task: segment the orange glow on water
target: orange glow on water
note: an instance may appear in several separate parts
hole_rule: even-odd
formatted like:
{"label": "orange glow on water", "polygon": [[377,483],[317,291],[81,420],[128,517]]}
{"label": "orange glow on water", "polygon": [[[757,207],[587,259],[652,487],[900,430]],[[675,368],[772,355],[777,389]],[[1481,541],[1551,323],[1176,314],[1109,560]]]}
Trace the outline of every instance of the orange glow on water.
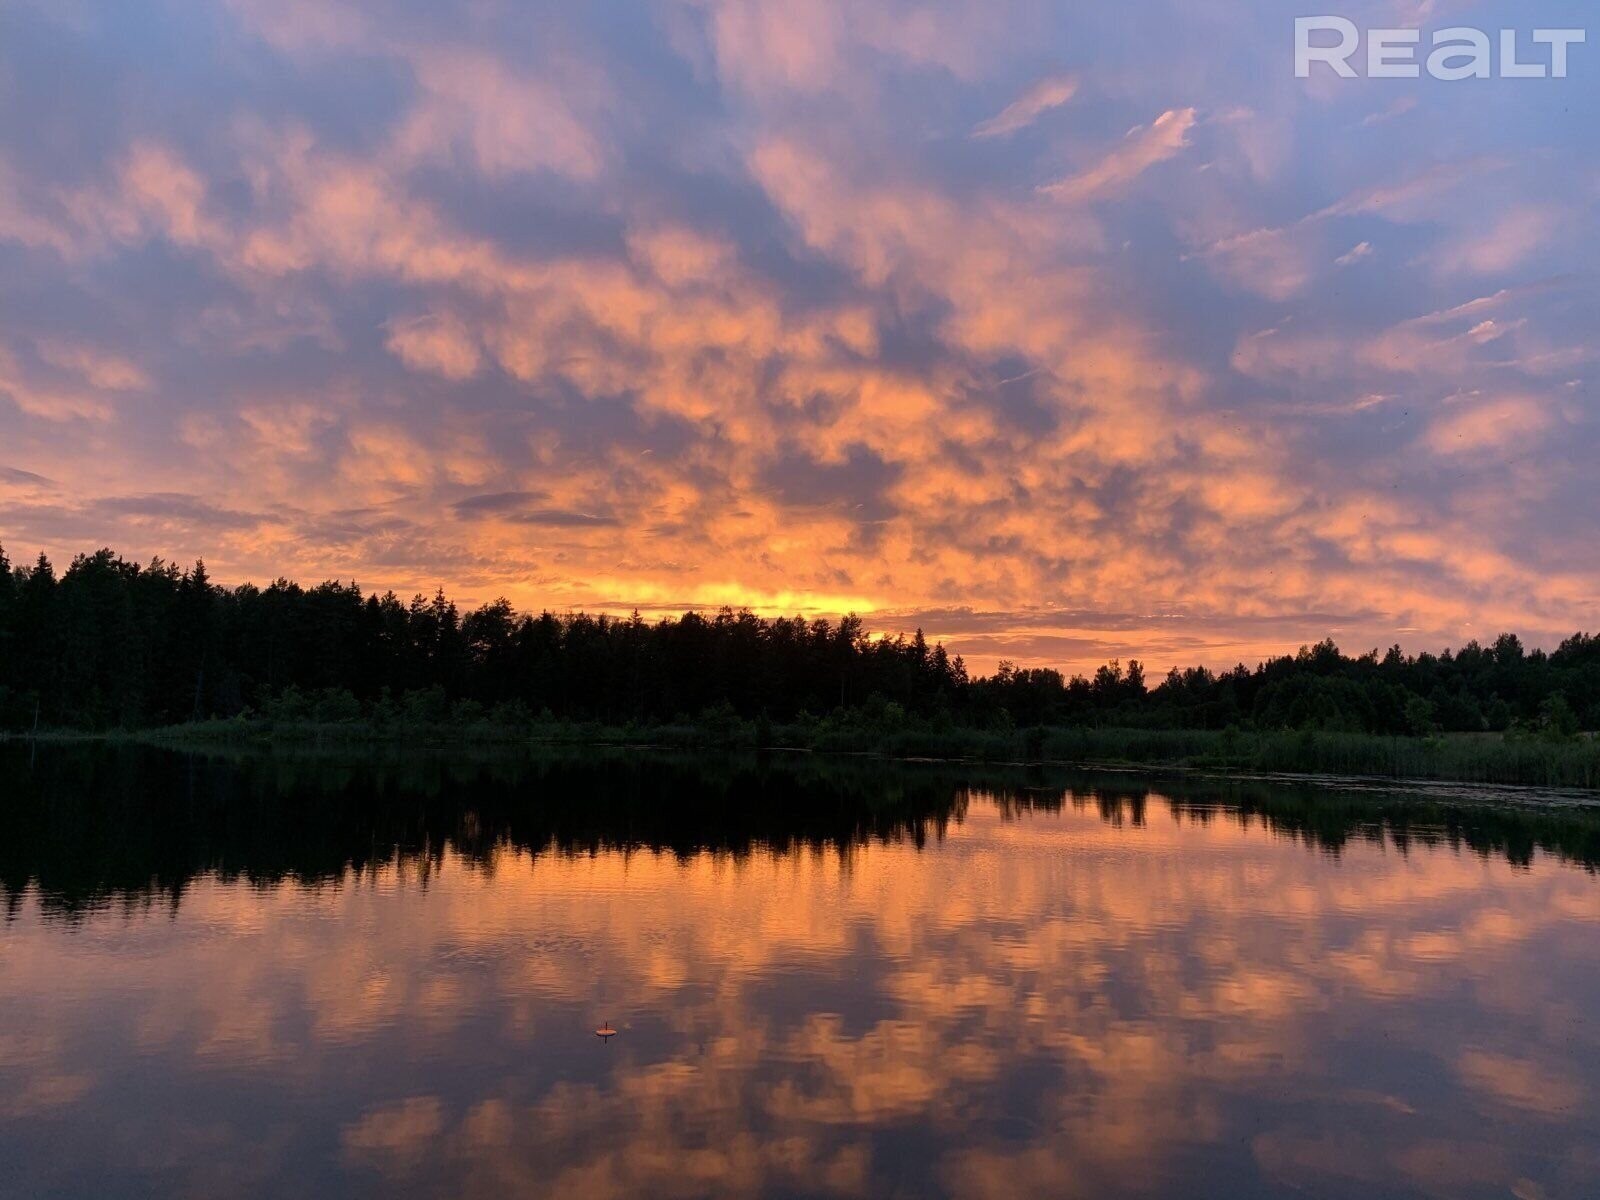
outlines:
{"label": "orange glow on water", "polygon": [[[265,1091],[306,1086],[344,1056],[402,1042],[423,1062],[477,1061],[465,1046],[488,1029],[500,1056],[464,1093],[429,1089],[426,1070],[385,1097],[349,1098],[337,1114],[344,1165],[423,1192],[446,1169],[470,1195],[549,1185],[568,1195],[749,1194],[802,1181],[854,1196],[874,1188],[873,1132],[909,1122],[945,1132],[935,1174],[952,1195],[997,1197],[1078,1179],[1088,1195],[1114,1180],[1157,1188],[1187,1148],[1246,1133],[1254,1166],[1279,1186],[1348,1185],[1351,1170],[1448,1193],[1462,1177],[1514,1186],[1522,1169],[1510,1132],[1443,1141],[1426,1116],[1449,1107],[1569,1131],[1568,1173],[1583,1170],[1582,1123],[1594,1086],[1577,1064],[1597,1052],[1534,963],[1600,930],[1600,902],[1586,874],[1542,861],[1533,872],[1458,852],[1351,843],[1337,862],[1234,818],[1174,821],[1153,798],[1143,824],[1109,823],[1092,809],[1020,814],[977,796],[937,849],[872,843],[841,852],[557,855],[501,851],[477,866],[448,852],[424,875],[403,862],[333,886],[256,889],[204,880],[185,894],[178,914],[104,915],[67,937],[28,906],[8,929],[7,1026],[25,1030],[5,1046],[12,1120],[69,1113],[111,1082],[85,1050],[89,1022],[111,1020],[144,1057],[190,1071],[224,1071]],[[1384,1054],[1410,1057],[1412,1083],[1360,1091],[1343,1061],[1345,1028],[1383,1029]],[[989,1127],[982,1095],[1021,1068],[1052,1080],[1010,1127]],[[1287,1087],[1345,1114],[1337,1137],[1293,1108],[1244,1116],[1229,1097]],[[594,1033],[601,1020],[619,1035],[596,1065],[564,1080],[529,1066]],[[1475,1016],[1470,1043],[1448,1032],[1465,1005]],[[27,1015],[64,1004],[50,1037]],[[1553,1022],[1565,1032],[1553,1040],[1528,1032]]]}

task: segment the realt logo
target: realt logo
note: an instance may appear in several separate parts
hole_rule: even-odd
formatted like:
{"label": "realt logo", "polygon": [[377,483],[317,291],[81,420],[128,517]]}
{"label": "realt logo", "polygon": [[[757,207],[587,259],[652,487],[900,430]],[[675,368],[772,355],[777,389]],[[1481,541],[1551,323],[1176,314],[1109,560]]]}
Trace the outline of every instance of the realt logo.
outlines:
{"label": "realt logo", "polygon": [[[1433,32],[1425,67],[1430,76],[1443,81],[1497,77],[1538,79],[1567,77],[1570,47],[1586,42],[1585,29],[1533,29],[1527,43],[1534,48],[1524,52],[1517,29],[1498,30],[1498,55],[1488,33],[1472,27],[1450,27]],[[1361,48],[1362,32],[1352,21],[1339,16],[1314,16],[1295,19],[1295,75],[1300,78],[1310,78],[1313,63],[1322,63],[1341,78],[1357,78],[1358,72],[1351,62]],[[1364,62],[1366,78],[1419,78],[1425,65],[1418,61],[1422,33],[1416,28],[1368,29]]]}

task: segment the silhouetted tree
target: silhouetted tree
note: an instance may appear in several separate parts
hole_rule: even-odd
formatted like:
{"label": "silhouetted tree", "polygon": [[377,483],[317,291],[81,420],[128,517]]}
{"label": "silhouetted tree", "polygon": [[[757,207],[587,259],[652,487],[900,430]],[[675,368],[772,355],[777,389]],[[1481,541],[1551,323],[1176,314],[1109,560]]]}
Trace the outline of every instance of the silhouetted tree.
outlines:
{"label": "silhouetted tree", "polygon": [[860,619],[765,618],[731,609],[647,621],[640,615],[519,613],[503,598],[463,614],[442,590],[404,602],[393,594],[365,596],[354,582],[216,586],[201,561],[185,572],[157,558],[142,567],[103,549],[77,557],[60,579],[43,554],[29,567],[14,567],[0,548],[0,726],[137,727],[264,710],[332,721],[488,715],[523,720],[544,712],[577,720],[664,722],[710,713],[769,722],[850,709],[891,724],[914,717],[1001,729],[1072,725],[1215,729],[1243,726],[1397,734],[1498,730],[1558,736],[1600,726],[1600,637],[1577,633],[1551,652],[1528,650],[1514,634],[1440,653],[1408,656],[1397,647],[1348,657],[1330,639],[1249,667],[1173,669],[1152,688],[1141,661],[1111,661],[1087,676],[1002,662],[991,676],[971,678],[963,662],[917,630],[910,638],[871,636]]}

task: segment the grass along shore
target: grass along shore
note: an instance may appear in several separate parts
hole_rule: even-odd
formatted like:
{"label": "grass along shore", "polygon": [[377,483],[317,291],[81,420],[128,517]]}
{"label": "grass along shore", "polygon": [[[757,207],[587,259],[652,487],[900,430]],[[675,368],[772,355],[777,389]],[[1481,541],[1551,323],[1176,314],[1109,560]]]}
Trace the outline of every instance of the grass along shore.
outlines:
{"label": "grass along shore", "polygon": [[42,730],[36,737],[48,741],[109,740],[172,746],[340,746],[399,744],[438,747],[485,745],[635,746],[707,751],[763,748],[1000,763],[1045,763],[1153,766],[1304,775],[1347,775],[1600,790],[1600,740],[1584,735],[1560,739],[1527,734],[1451,734],[1422,737],[1395,737],[1326,731],[1176,730],[1086,727],[1038,727],[997,731],[908,718],[874,720],[855,712],[790,723],[742,720],[730,713],[708,713],[694,720],[655,724],[611,724],[535,718],[509,721],[469,712],[447,720],[327,720],[250,717],[205,721],[152,729],[95,733]]}

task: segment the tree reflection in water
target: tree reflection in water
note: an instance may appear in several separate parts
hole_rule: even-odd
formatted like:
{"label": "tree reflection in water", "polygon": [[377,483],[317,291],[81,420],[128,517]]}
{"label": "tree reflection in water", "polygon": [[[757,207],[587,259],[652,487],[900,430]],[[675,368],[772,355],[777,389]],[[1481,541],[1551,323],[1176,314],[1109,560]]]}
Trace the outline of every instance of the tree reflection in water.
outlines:
{"label": "tree reflection in water", "polygon": [[[6,758],[0,869],[8,905],[0,989],[0,1157],[18,1194],[723,1195],[963,1196],[1573,1196],[1600,1173],[1600,1034],[1588,1016],[1600,971],[1596,819],[1584,810],[1526,811],[1308,786],[998,771],[806,757],[705,760],[602,754],[461,760],[430,754],[353,764],[320,758],[210,759],[105,747]],[[598,1022],[626,1035],[596,1044]]]}

